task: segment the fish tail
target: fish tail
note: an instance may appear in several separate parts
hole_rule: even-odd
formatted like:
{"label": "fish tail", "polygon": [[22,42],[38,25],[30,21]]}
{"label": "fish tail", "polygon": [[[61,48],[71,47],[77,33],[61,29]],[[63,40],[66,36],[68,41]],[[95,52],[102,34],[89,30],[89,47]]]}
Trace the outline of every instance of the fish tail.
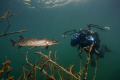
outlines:
{"label": "fish tail", "polygon": [[12,47],[14,47],[16,43],[16,41],[11,39],[10,40],[12,43]]}

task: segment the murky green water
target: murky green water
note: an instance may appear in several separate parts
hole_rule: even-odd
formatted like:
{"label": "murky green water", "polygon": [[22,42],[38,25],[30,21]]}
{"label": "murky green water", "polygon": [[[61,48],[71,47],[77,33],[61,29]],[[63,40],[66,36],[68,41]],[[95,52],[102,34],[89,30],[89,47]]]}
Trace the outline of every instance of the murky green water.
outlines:
{"label": "murky green water", "polygon": [[[80,59],[81,58],[77,57],[78,53],[76,47],[71,47],[70,45],[70,41],[72,37],[72,35],[68,36],[64,40],[62,37],[63,32],[69,30],[75,29],[78,30],[81,28],[87,29],[87,24],[95,24],[103,26],[107,26],[111,28],[109,32],[104,32],[94,28],[92,30],[98,32],[101,40],[101,44],[105,44],[109,46],[109,47],[113,52],[109,53],[105,53],[104,58],[99,58],[97,63],[97,69],[96,80],[120,80],[119,72],[120,70],[120,53],[119,49],[120,39],[119,35],[120,33],[120,9],[119,11],[120,5],[120,1],[116,0],[63,0],[0,0],[0,15],[4,14],[6,11],[5,7],[6,8],[10,10],[10,15],[13,14],[20,13],[19,15],[15,16],[9,18],[10,23],[10,27],[8,30],[8,32],[23,30],[28,29],[28,31],[26,32],[8,35],[6,36],[0,37],[0,70],[2,69],[2,65],[1,65],[5,60],[4,56],[5,57],[6,55],[11,62],[10,66],[14,69],[9,74],[14,76],[14,80],[17,80],[18,78],[22,73],[22,64],[24,64],[26,68],[30,68],[26,63],[25,56],[27,51],[29,52],[28,56],[31,62],[34,63],[36,59],[37,55],[35,55],[36,50],[35,48],[29,49],[27,48],[29,47],[24,47],[20,50],[23,55],[24,56],[22,56],[17,48],[19,46],[15,46],[15,47],[11,49],[11,45],[10,39],[13,39],[17,41],[19,40],[18,35],[22,35],[27,38],[31,38],[38,37],[54,39],[60,41],[61,43],[60,45],[50,46],[48,50],[46,50],[43,48],[38,47],[36,51],[41,51],[45,54],[49,54],[47,53],[52,49],[57,50],[57,54],[58,62],[66,67],[68,67],[73,64],[75,64],[75,71],[79,71],[79,66],[80,60],[82,60],[83,65],[85,65],[86,59],[86,54],[82,54],[83,58],[84,59]],[[0,33],[4,33],[8,25],[7,20],[8,19],[4,19],[0,24]],[[89,64],[87,80],[92,80],[94,75],[94,67],[93,67]],[[6,73],[3,73],[0,77],[0,79],[6,77]],[[41,79],[39,74],[37,74],[37,75],[37,80]]]}

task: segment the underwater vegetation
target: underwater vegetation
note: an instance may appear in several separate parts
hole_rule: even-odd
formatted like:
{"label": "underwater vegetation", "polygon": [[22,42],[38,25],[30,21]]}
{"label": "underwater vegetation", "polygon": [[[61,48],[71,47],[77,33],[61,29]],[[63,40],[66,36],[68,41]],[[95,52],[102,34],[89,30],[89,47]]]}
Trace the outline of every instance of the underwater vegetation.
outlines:
{"label": "underwater vegetation", "polygon": [[[68,68],[67,69],[62,66],[59,65],[57,61],[56,54],[57,56],[57,51],[55,51],[55,54],[53,51],[49,51],[49,54],[47,55],[43,54],[40,50],[40,52],[36,52],[34,53],[38,55],[38,56],[35,63],[34,64],[30,63],[29,58],[28,60],[28,55],[29,55],[27,51],[26,56],[26,61],[27,65],[31,66],[33,68],[30,70],[26,69],[24,65],[22,65],[23,71],[19,78],[17,79],[20,80],[26,80],[31,79],[36,80],[36,72],[39,71],[42,73],[41,76],[41,80],[45,80],[43,79],[48,80],[87,80],[87,74],[90,57],[90,54],[93,46],[94,44],[93,42],[91,45],[83,48],[78,55],[79,55],[83,52],[81,51],[88,50],[88,53],[86,62],[85,66],[81,66],[83,65],[80,60],[80,70],[77,72],[76,73],[74,69],[75,69],[74,63],[73,65],[72,65]],[[2,62],[3,67],[4,68],[0,69],[0,76],[4,71],[5,73],[5,69],[7,69],[6,75],[8,76],[6,78],[2,78],[1,80],[5,80],[3,79],[10,80],[14,80],[14,76],[16,75],[14,75],[10,77],[9,74],[12,69],[9,65],[11,64],[9,63],[11,63],[9,59],[8,61],[6,56],[5,58],[6,60],[3,64]],[[94,80],[95,80],[97,68],[97,57],[96,60],[95,73],[93,79]],[[51,55],[53,54],[54,60],[51,59]],[[27,71],[27,75],[26,73]]]}

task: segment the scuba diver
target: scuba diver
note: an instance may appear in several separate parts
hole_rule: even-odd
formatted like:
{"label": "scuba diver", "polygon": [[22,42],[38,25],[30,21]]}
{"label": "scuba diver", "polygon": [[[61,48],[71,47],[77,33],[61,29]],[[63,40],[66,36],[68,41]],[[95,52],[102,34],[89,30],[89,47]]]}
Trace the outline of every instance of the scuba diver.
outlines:
{"label": "scuba diver", "polygon": [[[94,41],[94,45],[91,52],[91,58],[93,58],[93,54],[92,56],[93,52],[96,56],[97,54],[97,57],[103,58],[104,56],[104,52],[108,50],[110,51],[112,51],[108,49],[108,46],[107,48],[105,44],[103,48],[103,45],[100,51],[99,50],[100,46],[100,42],[101,42],[99,38],[99,34],[97,32],[93,32],[91,29],[91,27],[97,28],[103,31],[108,31],[111,29],[108,27],[102,27],[98,25],[90,24],[86,25],[88,26],[88,30],[84,29],[81,29],[77,32],[74,28],[74,30],[67,31],[63,33],[62,37],[65,38],[66,38],[66,36],[69,32],[69,36],[70,35],[74,34],[72,38],[71,39],[71,46],[73,46],[73,47],[78,45],[78,49],[88,46],[90,46]],[[91,63],[94,67],[95,64],[91,62]]]}

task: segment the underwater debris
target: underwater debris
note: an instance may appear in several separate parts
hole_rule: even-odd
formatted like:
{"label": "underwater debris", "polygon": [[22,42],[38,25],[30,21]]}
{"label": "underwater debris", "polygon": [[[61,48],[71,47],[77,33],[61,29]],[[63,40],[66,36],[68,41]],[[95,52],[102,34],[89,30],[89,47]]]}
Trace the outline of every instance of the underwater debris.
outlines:
{"label": "underwater debris", "polygon": [[84,73],[84,77],[83,80],[86,80],[88,68],[89,61],[90,59],[90,55],[92,48],[94,44],[93,42],[91,45],[83,48],[78,55],[79,56],[83,51],[84,50],[88,50],[88,52],[87,61],[85,66],[86,68]]}
{"label": "underwater debris", "polygon": [[78,80],[82,80],[81,79],[83,73],[83,69],[84,71],[85,67],[86,66],[82,67],[82,61],[80,59],[80,71],[77,73],[74,74],[80,79]]}
{"label": "underwater debris", "polygon": [[[2,63],[3,67],[1,71],[0,69],[0,75],[4,72],[6,68],[8,69],[6,75],[7,73],[7,79],[5,80],[13,80],[14,78],[14,76],[11,76],[10,78],[9,74],[12,69],[9,65],[10,65],[11,62],[8,60],[7,61],[7,56],[5,56],[6,62]],[[4,80],[4,78],[0,79],[3,80]]]}
{"label": "underwater debris", "polygon": [[68,67],[70,73],[72,73],[72,69],[74,66],[75,65],[71,65],[69,69]]}
{"label": "underwater debris", "polygon": [[[55,80],[59,78],[59,80],[86,80],[88,68],[88,66],[90,58],[90,53],[94,44],[94,43],[90,46],[86,46],[88,47],[84,48],[85,51],[87,48],[88,52],[87,61],[85,65],[85,66],[82,67],[82,62],[80,59],[80,70],[77,72],[76,73],[74,69],[75,65],[73,64],[68,68],[63,67],[63,65],[61,66],[57,63],[57,59],[56,56],[57,52],[56,50],[54,54],[53,51],[49,51],[49,53],[50,54],[46,55],[41,52],[36,52],[34,53],[38,55],[38,56],[34,64],[30,63],[29,59],[28,58],[28,51],[26,54],[26,61],[28,65],[32,67],[32,68],[33,69],[29,70],[24,67],[24,65],[22,65],[23,72],[22,73],[18,79],[19,80],[27,80],[31,79],[33,80],[37,80],[36,71],[40,71],[42,73],[41,76],[41,80],[45,79],[48,80]],[[0,72],[0,76],[3,73],[6,68],[8,68],[7,73],[7,80],[13,80],[14,76],[11,76],[10,78],[9,73],[12,69],[9,65],[10,63],[9,59],[8,61],[6,56],[6,62],[2,63],[3,67],[2,71],[1,69]],[[97,57],[95,58],[96,60],[95,73],[93,79],[94,80],[95,80],[97,68]],[[50,55],[53,54],[53,57]],[[0,79],[3,80],[4,80],[4,78]],[[51,59],[53,58],[54,60]],[[83,51],[83,49],[81,50]]]}
{"label": "underwater debris", "polygon": [[92,45],[86,48],[88,50],[88,54],[87,61],[86,66],[85,64],[86,69],[84,73],[84,79],[82,80],[86,80],[88,67],[89,62],[90,58],[90,53],[94,44],[93,42]]}
{"label": "underwater debris", "polygon": [[95,80],[96,76],[97,66],[97,61],[98,59],[96,55],[94,53],[96,61],[95,69],[95,73],[93,79],[94,80]]}
{"label": "underwater debris", "polygon": [[17,31],[6,33],[4,33],[0,34],[0,37],[3,36],[11,34],[19,33],[29,31],[27,30],[19,30],[21,31]]}
{"label": "underwater debris", "polygon": [[[68,71],[63,67],[59,65],[56,61],[56,53],[55,51],[54,57],[54,61],[52,60],[50,56],[53,52],[54,51],[50,51],[48,55],[46,55],[40,52],[34,52],[37,54],[41,55],[41,57],[47,58],[43,60],[45,60],[44,63],[40,63],[42,64],[44,64],[40,67],[36,65],[35,68],[40,70],[42,73],[48,77],[48,79],[55,80],[55,75],[54,77],[55,69],[57,73],[60,79],[60,80],[69,79],[81,80],[81,77],[83,73],[84,68],[85,69],[84,73],[84,77],[83,80],[86,80],[88,67],[89,62],[90,58],[90,53],[94,44],[94,42],[92,45],[87,47],[88,48],[84,48],[84,50],[87,49],[89,51],[87,61],[85,67],[81,68],[83,67],[80,67],[80,72],[76,73],[73,73],[72,71],[72,67],[73,69],[74,65],[71,65],[69,69],[69,71]],[[29,62],[28,61],[27,53],[28,54],[27,52],[26,57],[27,64],[33,67],[34,65]],[[68,75],[70,76],[63,78],[65,77],[61,76],[60,72],[62,72],[62,74],[65,73]],[[50,73],[52,74],[48,74],[47,70],[44,70],[45,66],[46,68],[48,66],[50,70]],[[81,62],[80,61],[80,66],[82,66]],[[95,76],[96,74],[96,69],[95,71]],[[85,68],[86,66],[86,70]]]}
{"label": "underwater debris", "polygon": [[10,11],[6,8],[4,9],[6,9],[6,13],[4,13],[4,14],[0,16],[0,19],[2,19],[0,22],[4,21],[3,20],[3,19],[7,19],[8,25],[8,26],[4,34],[4,36],[5,36],[10,26],[10,23],[8,18],[10,17],[19,15],[21,12],[17,14],[15,14],[9,15]]}
{"label": "underwater debris", "polygon": [[68,71],[57,63],[52,60],[51,59],[49,56],[45,55],[44,54],[40,52],[36,52],[36,54],[39,54],[43,56],[47,59],[48,59],[49,63],[50,62],[59,68],[64,72],[71,76],[76,80],[78,80],[78,79],[75,75]]}
{"label": "underwater debris", "polygon": [[[27,57],[28,51],[26,55],[26,60],[27,64],[31,66],[32,68],[33,66],[35,70],[35,68],[39,70],[50,79],[53,80],[55,80],[52,76],[48,75],[46,71],[43,69],[47,64],[47,63],[46,61],[42,67],[41,69],[39,66],[37,66],[32,64],[28,62],[28,58]],[[34,74],[35,76],[35,73]]]}
{"label": "underwater debris", "polygon": [[[28,62],[28,57],[27,57],[28,51],[26,55],[26,60],[28,65],[30,65],[30,66],[34,67],[34,71],[36,69],[40,70],[43,74],[47,76],[48,79],[55,80],[55,76],[54,75],[55,72],[57,72],[58,75],[60,79],[60,80],[63,80],[60,74],[60,71],[62,71],[73,77],[75,80],[78,80],[78,78],[73,74],[70,71],[68,71],[64,68],[54,61],[55,61],[51,60],[50,55],[52,53],[52,51],[50,51],[48,56],[43,54],[43,53],[40,52],[36,52],[36,54],[38,54],[47,59],[45,59],[46,61],[44,61],[43,65],[40,67],[36,65],[34,65],[29,62]],[[46,70],[44,70],[45,67],[48,66],[50,70],[50,75],[48,74],[48,72],[46,72]],[[56,52],[55,52],[54,58],[55,58],[56,61],[56,57],[55,57],[56,56]],[[73,66],[71,67],[71,70]],[[50,63],[52,63],[50,64]],[[58,68],[60,68],[58,69]],[[59,70],[59,69],[61,69]],[[55,70],[57,70],[55,71]],[[35,75],[35,73],[34,74]],[[33,77],[34,78],[34,77]],[[35,80],[35,79],[34,79]]]}
{"label": "underwater debris", "polygon": [[22,73],[18,79],[19,80],[21,79],[23,74],[24,74],[24,80],[25,78],[25,70],[29,72],[29,70],[27,70],[24,66],[23,64],[22,66],[23,72]]}

